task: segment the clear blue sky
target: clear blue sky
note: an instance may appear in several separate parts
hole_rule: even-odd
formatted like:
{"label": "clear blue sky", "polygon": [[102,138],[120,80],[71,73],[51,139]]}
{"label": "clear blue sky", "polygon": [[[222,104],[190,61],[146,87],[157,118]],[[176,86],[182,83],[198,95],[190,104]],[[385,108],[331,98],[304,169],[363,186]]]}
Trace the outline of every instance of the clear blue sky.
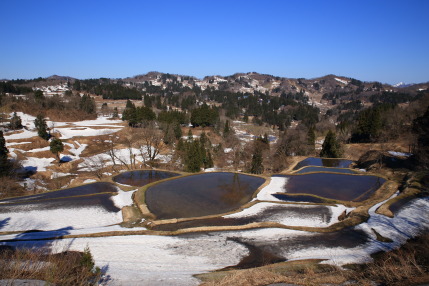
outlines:
{"label": "clear blue sky", "polygon": [[392,84],[402,81],[412,83],[429,81],[429,0],[410,0],[404,1],[387,0],[297,1],[279,0],[243,1],[239,0],[161,1],[84,1],[42,0],[36,1],[0,0],[0,26],[1,30],[0,53],[0,77],[8,79],[46,77],[55,74],[83,78],[109,77],[114,78],[133,76],[153,71],[190,75],[201,78],[207,75],[230,75],[234,73],[255,71],[279,76],[312,78],[329,74],[341,75],[367,81],[379,81]]}

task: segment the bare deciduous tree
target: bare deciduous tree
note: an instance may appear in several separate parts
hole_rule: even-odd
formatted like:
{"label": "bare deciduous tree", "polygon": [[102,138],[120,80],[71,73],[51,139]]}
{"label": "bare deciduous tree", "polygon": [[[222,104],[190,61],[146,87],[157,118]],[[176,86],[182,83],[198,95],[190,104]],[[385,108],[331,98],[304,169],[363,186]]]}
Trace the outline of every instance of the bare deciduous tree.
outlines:
{"label": "bare deciduous tree", "polygon": [[137,147],[143,160],[143,164],[146,164],[146,161],[154,161],[159,154],[164,149],[165,145],[163,141],[163,136],[162,131],[158,129],[154,123],[149,123],[146,127],[137,129],[135,131],[135,138],[137,143]]}

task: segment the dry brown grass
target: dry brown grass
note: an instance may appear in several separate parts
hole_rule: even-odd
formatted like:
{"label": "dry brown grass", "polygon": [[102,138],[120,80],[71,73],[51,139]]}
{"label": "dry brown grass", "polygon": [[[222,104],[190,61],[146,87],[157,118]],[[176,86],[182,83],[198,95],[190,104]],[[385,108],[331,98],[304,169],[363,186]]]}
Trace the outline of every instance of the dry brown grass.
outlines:
{"label": "dry brown grass", "polygon": [[409,242],[399,249],[389,252],[376,255],[374,263],[369,263],[365,265],[360,269],[348,273],[350,279],[358,280],[361,285],[369,285],[374,281],[379,284],[386,285],[412,285],[418,283],[429,282],[429,235],[425,235]]}
{"label": "dry brown grass", "polygon": [[10,248],[2,247],[0,251],[0,279],[9,279],[13,280],[20,279],[33,279],[46,281],[46,285],[97,285],[101,273],[98,269],[94,269],[93,260],[89,253],[71,252],[69,251],[57,254],[54,254],[45,249],[32,250],[24,249],[14,250]]}
{"label": "dry brown grass", "polygon": [[46,147],[49,146],[49,142],[39,137],[31,137],[33,138],[28,138],[12,140],[8,140],[8,143],[14,144],[12,143],[32,142],[31,143],[25,144],[21,144],[13,146],[12,144],[12,147],[17,148],[24,151],[28,151],[33,149]]}
{"label": "dry brown grass", "polygon": [[285,281],[285,276],[269,271],[261,269],[255,270],[248,270],[236,271],[226,276],[219,281],[203,283],[201,286],[224,286],[235,285],[239,286],[260,285],[267,285],[275,283],[280,283]]}
{"label": "dry brown grass", "polygon": [[319,264],[320,261],[300,261],[286,262],[264,266],[258,268],[243,270],[221,271],[197,275],[197,277],[203,281],[202,286],[247,285],[266,285],[274,283],[291,283],[295,285],[344,285],[341,283],[349,283],[346,285],[391,285],[395,286],[410,285],[415,285],[429,282],[429,234],[409,242],[401,248],[390,252],[375,255],[374,262],[363,265],[350,265],[348,270],[343,270],[333,266]]}
{"label": "dry brown grass", "polygon": [[15,179],[7,177],[0,177],[0,199],[1,199],[9,197],[20,196],[25,194],[25,190],[22,186],[17,183]]}
{"label": "dry brown grass", "polygon": [[333,266],[319,264],[320,260],[306,260],[302,261],[297,261],[280,263],[252,269],[214,272],[206,274],[196,276],[205,281],[201,286],[218,286],[235,285],[258,286],[267,285],[275,283],[288,283],[296,285],[315,285],[332,284],[337,285],[347,281],[347,277],[337,268]]}

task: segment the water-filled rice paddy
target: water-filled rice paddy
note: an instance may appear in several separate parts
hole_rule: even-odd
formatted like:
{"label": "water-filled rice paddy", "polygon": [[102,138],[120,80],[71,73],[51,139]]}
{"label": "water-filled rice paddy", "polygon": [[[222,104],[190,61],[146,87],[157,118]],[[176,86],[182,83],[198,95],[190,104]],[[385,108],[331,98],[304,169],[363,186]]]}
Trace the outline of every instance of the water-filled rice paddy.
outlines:
{"label": "water-filled rice paddy", "polygon": [[259,177],[234,173],[218,172],[220,173],[208,173],[182,177],[157,184],[148,188],[145,194],[146,203],[150,211],[159,219],[182,218],[210,215],[223,213],[231,211],[250,201],[255,192],[266,180]]}
{"label": "water-filled rice paddy", "polygon": [[113,181],[122,184],[134,186],[142,186],[161,180],[181,175],[176,173],[171,172],[152,170],[137,170],[135,171],[125,172],[113,177]]}
{"label": "water-filled rice paddy", "polygon": [[352,175],[328,173],[310,173],[312,174],[296,175],[277,175],[275,176],[285,177],[288,179],[284,187],[284,192],[294,194],[309,194],[331,199],[347,201],[355,201],[359,202],[369,198],[386,180],[380,177],[365,175]]}

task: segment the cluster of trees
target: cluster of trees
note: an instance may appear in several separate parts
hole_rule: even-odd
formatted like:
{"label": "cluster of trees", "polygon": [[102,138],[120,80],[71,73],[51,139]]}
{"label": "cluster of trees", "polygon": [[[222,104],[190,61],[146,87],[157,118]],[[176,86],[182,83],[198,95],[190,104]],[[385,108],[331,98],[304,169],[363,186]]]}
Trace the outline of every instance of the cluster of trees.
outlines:
{"label": "cluster of trees", "polygon": [[274,126],[278,126],[282,130],[289,127],[291,120],[305,120],[305,124],[309,126],[318,122],[319,109],[307,104],[308,98],[304,93],[300,92],[294,94],[290,93],[283,93],[278,97],[269,95],[264,93],[246,94],[217,90],[212,90],[208,89],[201,94],[211,100],[222,103],[222,107],[225,111],[225,115],[233,119],[242,116],[245,120],[252,115],[254,122],[258,124],[267,123]]}
{"label": "cluster of trees", "polygon": [[179,139],[176,151],[179,155],[182,161],[184,166],[184,170],[188,172],[199,172],[202,168],[206,169],[214,166],[211,150],[211,143],[204,131],[200,136],[199,140],[194,140],[191,129],[186,140]]}
{"label": "cluster of trees", "polygon": [[396,105],[398,104],[412,101],[416,99],[416,95],[412,95],[408,93],[392,92],[384,91],[381,93],[374,94],[369,97],[370,102],[374,103],[375,104],[391,104]]}
{"label": "cluster of trees", "polygon": [[218,120],[219,118],[219,113],[218,109],[214,107],[210,107],[206,104],[204,104],[200,107],[196,108],[191,111],[191,116],[190,120],[192,125],[195,127],[199,126],[202,127],[214,126]]}
{"label": "cluster of trees", "polygon": [[263,154],[270,150],[269,142],[267,134],[263,135],[265,136],[260,136],[255,139],[253,143],[253,152],[250,165],[248,172],[255,174],[260,174],[264,172],[263,159]]}
{"label": "cluster of trees", "polygon": [[206,101],[210,100],[222,104],[222,109],[225,110],[225,115],[233,119],[240,117],[246,119],[250,117],[254,117],[254,123],[261,124],[266,123],[273,126],[277,126],[282,130],[288,127],[292,120],[304,120],[305,125],[310,126],[317,123],[319,111],[316,107],[308,105],[308,98],[302,90],[295,93],[281,93],[280,96],[271,96],[267,93],[244,94],[226,91],[229,83],[225,83],[225,88],[219,88],[219,90],[208,88],[204,90],[194,84],[192,88],[182,86],[176,75],[161,74],[161,78],[166,87],[165,89],[159,86],[154,86],[150,82],[138,83],[129,83],[129,87],[119,80],[114,82],[108,79],[104,79],[76,80],[73,85],[74,90],[85,91],[100,95],[104,98],[113,99],[134,99],[139,100],[143,98],[145,107],[155,107],[159,110],[167,110],[167,105],[171,105],[187,111],[192,112],[191,123],[195,126],[212,126],[216,122],[211,119],[216,117],[212,111],[205,115],[197,104],[199,100]]}
{"label": "cluster of trees", "polygon": [[128,121],[128,125],[132,127],[142,127],[148,122],[152,121],[156,119],[156,115],[152,109],[148,107],[137,107],[129,100],[128,99],[127,104],[125,109],[123,112],[122,116],[122,120],[127,121]]}
{"label": "cluster of trees", "polygon": [[187,124],[189,121],[185,112],[175,111],[161,111],[158,115],[158,121],[170,124],[176,122],[180,124]]}
{"label": "cluster of trees", "polygon": [[343,152],[341,144],[337,139],[335,134],[333,131],[329,130],[325,138],[324,142],[322,146],[322,149],[319,155],[320,157],[331,158],[341,158],[343,154]]}
{"label": "cluster of trees", "polygon": [[309,128],[302,124],[297,127],[297,128],[285,131],[280,135],[279,142],[277,145],[276,154],[279,156],[301,156],[314,155],[315,149],[315,142],[316,136],[314,127]]}
{"label": "cluster of trees", "polygon": [[19,94],[29,94],[33,92],[32,88],[25,86],[21,86],[14,84],[13,85],[13,81],[7,81],[5,82],[0,82],[0,94],[4,93]]}
{"label": "cluster of trees", "polygon": [[419,166],[425,169],[429,169],[429,106],[426,111],[422,116],[416,118],[413,122],[412,128],[417,137],[417,147],[415,151],[416,158]]}
{"label": "cluster of trees", "polygon": [[351,142],[358,143],[363,143],[376,142],[380,140],[380,136],[385,126],[386,128],[386,120],[385,115],[388,114],[387,111],[391,110],[395,107],[390,104],[380,104],[363,110],[359,113],[357,117],[357,121],[351,135]]}

